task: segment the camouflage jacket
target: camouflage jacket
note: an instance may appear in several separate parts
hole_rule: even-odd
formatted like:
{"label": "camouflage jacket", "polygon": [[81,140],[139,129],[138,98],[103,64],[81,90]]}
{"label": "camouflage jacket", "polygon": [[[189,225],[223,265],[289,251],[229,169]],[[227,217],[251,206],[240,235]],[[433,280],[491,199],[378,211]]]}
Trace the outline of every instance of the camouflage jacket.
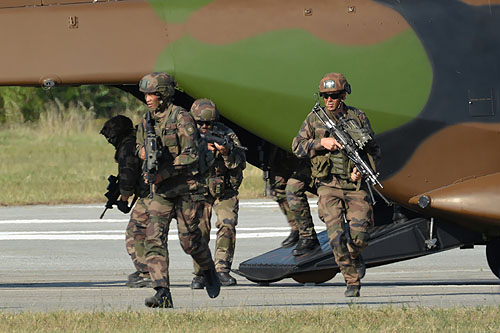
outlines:
{"label": "camouflage jacket", "polygon": [[[312,176],[321,182],[326,183],[331,186],[346,189],[352,189],[359,188],[358,184],[353,183],[349,176],[354,167],[342,150],[330,151],[326,150],[321,144],[321,138],[330,137],[330,133],[312,111],[305,119],[299,132],[292,142],[292,149],[295,155],[300,158],[310,157],[312,166]],[[343,104],[343,110],[347,119],[354,119],[360,127],[366,129],[373,138],[374,134],[366,115],[363,111]],[[375,168],[380,158],[380,149],[376,141],[372,139],[365,147],[363,152],[370,156],[369,160],[373,161],[372,166]],[[336,119],[331,113],[326,110],[327,114],[333,119]]]}
{"label": "camouflage jacket", "polygon": [[[223,155],[217,150],[214,155],[215,158],[212,166],[207,175],[207,182],[211,196],[217,197],[223,189],[223,188],[237,191],[243,179],[243,171],[246,165],[246,157],[245,152],[237,136],[232,129],[220,122],[217,122],[214,126],[212,130],[216,134],[227,137],[232,141],[233,146],[228,155]],[[214,186],[223,186],[218,189],[214,188]]]}
{"label": "camouflage jacket", "polygon": [[142,176],[142,160],[136,156],[136,134],[134,130],[133,132],[121,141],[116,148],[116,152],[114,157],[116,162],[118,163],[118,172],[119,186],[121,195],[128,196],[135,194],[141,197],[146,197],[149,191],[149,187],[146,185]]}
{"label": "camouflage jacket", "polygon": [[[154,128],[157,136],[160,140],[158,149],[161,150],[161,156],[158,174],[165,180],[172,178],[182,178],[191,177],[199,173],[199,151],[198,146],[200,138],[195,122],[191,115],[182,107],[171,104],[162,113],[153,115],[155,123]],[[145,116],[137,131],[137,150],[139,151],[144,145],[146,137],[145,122]]]}

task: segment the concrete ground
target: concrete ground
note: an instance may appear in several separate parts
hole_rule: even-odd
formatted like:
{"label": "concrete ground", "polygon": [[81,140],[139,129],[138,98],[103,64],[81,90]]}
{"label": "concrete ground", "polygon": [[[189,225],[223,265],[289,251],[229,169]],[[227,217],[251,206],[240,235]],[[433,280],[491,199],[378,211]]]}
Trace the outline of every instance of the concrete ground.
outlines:
{"label": "concrete ground", "polygon": [[[0,208],[0,311],[111,310],[149,310],[144,305],[144,298],[154,294],[153,289],[131,289],[124,286],[128,275],[134,271],[124,246],[124,231],[128,220],[127,216],[114,209],[107,212],[103,220],[97,219],[104,208],[100,205],[69,205],[63,206],[37,206]],[[321,285],[302,285],[289,278],[263,287],[235,275],[239,285],[223,288],[218,298],[210,300],[204,290],[191,290],[192,269],[191,260],[182,250],[177,239],[174,220],[169,237],[171,287],[174,304],[178,310],[245,308],[259,309],[286,308],[300,309],[316,307],[346,306],[352,303],[370,307],[387,305],[440,307],[494,305],[500,305],[500,282],[491,272],[486,262],[484,246],[463,250],[457,249],[417,259],[369,269],[364,279],[360,298],[346,299],[343,295],[345,287],[341,274]],[[237,245],[233,268],[238,268],[239,263],[277,247],[289,232],[287,224],[277,205],[270,200],[245,200],[241,202]],[[324,226],[317,218],[317,207],[313,204],[312,210],[318,230],[324,230]]]}

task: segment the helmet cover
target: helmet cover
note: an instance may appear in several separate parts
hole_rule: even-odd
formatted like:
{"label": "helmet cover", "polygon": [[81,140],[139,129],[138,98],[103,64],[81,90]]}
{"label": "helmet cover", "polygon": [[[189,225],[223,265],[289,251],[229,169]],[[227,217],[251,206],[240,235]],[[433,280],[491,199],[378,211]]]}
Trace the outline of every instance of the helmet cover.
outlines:
{"label": "helmet cover", "polygon": [[174,79],[169,75],[165,73],[161,72],[154,72],[144,76],[139,83],[139,90],[144,93],[157,93],[161,95],[163,99],[165,99],[173,97],[175,90],[176,83]]}
{"label": "helmet cover", "polygon": [[319,86],[319,93],[337,92],[341,92],[346,91],[349,95],[351,92],[351,88],[344,75],[340,73],[329,73],[324,75],[321,80]]}
{"label": "helmet cover", "polygon": [[200,121],[213,122],[219,120],[219,112],[214,102],[209,99],[199,99],[194,102],[191,107],[191,113],[196,121]]}

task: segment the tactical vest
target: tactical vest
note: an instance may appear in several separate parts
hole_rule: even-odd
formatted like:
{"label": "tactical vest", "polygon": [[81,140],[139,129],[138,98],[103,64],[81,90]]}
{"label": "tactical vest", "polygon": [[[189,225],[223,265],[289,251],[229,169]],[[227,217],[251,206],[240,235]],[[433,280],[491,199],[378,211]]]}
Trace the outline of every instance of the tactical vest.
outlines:
{"label": "tactical vest", "polygon": [[[161,139],[163,150],[163,154],[169,153],[173,161],[180,153],[180,151],[177,133],[177,118],[179,111],[183,110],[182,108],[171,104],[172,108],[169,114],[166,115],[161,124],[161,126],[155,126],[155,132]],[[170,105],[167,110],[170,109]]]}
{"label": "tactical vest", "polygon": [[[350,176],[354,166],[347,156],[342,150],[328,151],[325,150],[320,152],[319,154],[311,158],[312,170],[312,177],[313,177],[321,181],[327,181],[334,177],[339,181],[341,189],[354,189],[359,188],[359,184],[352,182]],[[356,121],[359,127],[362,126],[361,121],[351,107],[345,106],[347,109],[347,117]],[[330,137],[330,135],[327,131],[325,137]],[[372,161],[370,157],[370,163]]]}
{"label": "tactical vest", "polygon": [[[223,194],[225,190],[231,190],[238,191],[240,185],[243,179],[243,170],[239,167],[231,170],[226,167],[222,155],[217,151],[215,155],[207,149],[213,157],[213,160],[207,178],[207,184],[209,192],[214,198],[218,198]],[[227,135],[228,133],[218,129],[216,126],[213,130],[223,135]],[[204,147],[207,147],[206,143]]]}
{"label": "tactical vest", "polygon": [[[180,155],[181,151],[177,131],[177,119],[179,112],[184,110],[182,107],[170,104],[164,112],[166,112],[165,117],[158,123],[156,123],[154,127],[156,135],[160,140],[158,141],[162,144],[157,148],[161,151],[161,157],[160,159],[162,163],[166,163],[167,165],[172,164],[175,158]],[[184,175],[194,175],[198,173],[200,169],[196,166],[193,167],[182,171]],[[145,129],[145,118],[142,122],[143,129]]]}

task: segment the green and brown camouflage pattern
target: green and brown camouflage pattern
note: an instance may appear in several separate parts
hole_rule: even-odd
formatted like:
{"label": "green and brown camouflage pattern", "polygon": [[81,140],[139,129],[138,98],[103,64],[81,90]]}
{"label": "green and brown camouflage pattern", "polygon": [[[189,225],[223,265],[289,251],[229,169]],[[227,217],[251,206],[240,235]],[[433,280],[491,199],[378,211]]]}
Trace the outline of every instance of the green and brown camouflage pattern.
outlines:
{"label": "green and brown camouflage pattern", "polygon": [[[322,138],[330,137],[330,133],[314,112],[310,112],[304,121],[297,135],[293,140],[292,145],[292,149],[295,155],[300,158],[310,158],[312,171],[312,176],[316,182],[320,181],[326,183],[330,186],[345,189],[359,189],[360,184],[351,180],[350,176],[354,167],[343,150],[330,151],[325,149],[320,142]],[[373,138],[373,131],[367,116],[363,111],[346,105],[342,102],[339,111],[344,114],[345,118],[352,119],[359,125],[361,129],[365,129]],[[376,165],[380,159],[381,149],[374,138],[364,148],[362,153],[371,156]],[[336,119],[335,115],[326,108],[325,113],[332,119]]]}
{"label": "green and brown camouflage pattern", "polygon": [[167,99],[173,97],[175,90],[176,83],[174,79],[169,75],[165,73],[161,72],[154,72],[144,76],[139,82],[139,91],[146,93],[159,93],[163,99]]}
{"label": "green and brown camouflage pattern", "polygon": [[[323,1],[276,0],[191,0],[110,1],[60,0],[1,0],[0,5],[0,30],[8,32],[0,35],[0,85],[23,85],[136,84],[143,75],[155,71],[164,71],[175,77],[181,89],[194,99],[205,96],[217,101],[221,115],[256,136],[288,150],[307,112],[314,104],[318,78],[329,72],[344,72],[355,93],[348,101],[368,114],[384,155],[379,169],[386,197],[425,216],[441,218],[492,237],[500,236],[500,190],[500,155],[492,153],[500,147],[500,67],[497,62],[500,57],[500,0],[431,0],[409,1],[387,0]],[[416,203],[423,194],[431,196],[431,205],[421,209]],[[243,142],[249,148],[248,157],[256,150],[254,142]],[[463,151],[474,152],[474,158],[463,159]],[[493,184],[486,190],[484,184]]]}
{"label": "green and brown camouflage pattern", "polygon": [[299,159],[292,154],[279,148],[275,148],[270,159],[270,180],[271,196],[278,204],[282,212],[285,216],[292,231],[298,230],[301,238],[312,239],[316,235],[308,201],[306,191],[315,192],[311,176],[311,166],[307,159]]}
{"label": "green and brown camouflage pattern", "polygon": [[295,228],[291,226],[293,230],[298,230],[301,238],[310,239],[316,238],[316,234],[307,196],[306,191],[312,192],[316,192],[315,188],[311,188],[312,182],[310,174],[310,169],[303,171],[299,170],[293,173],[287,181],[285,189],[286,197],[286,203],[287,201],[289,211],[285,212],[292,215]]}
{"label": "green and brown camouflage pattern", "polygon": [[209,99],[197,99],[192,105],[190,111],[196,121],[209,121],[214,122],[219,120],[219,112],[214,102]]}
{"label": "green and brown camouflage pattern", "polygon": [[190,255],[202,270],[208,270],[213,263],[209,247],[202,235],[199,227],[199,223],[203,213],[204,201],[203,195],[198,195],[187,192],[180,192],[177,197],[167,197],[163,194],[156,193],[146,209],[149,216],[149,222],[146,229],[146,238],[145,245],[147,266],[151,276],[153,288],[164,287],[169,287],[170,283],[168,271],[169,267],[168,244],[168,232],[170,227],[170,223],[174,217],[177,221],[177,225],[179,240],[182,248],[186,254]]}
{"label": "green and brown camouflage pattern", "polygon": [[150,200],[146,198],[142,198],[138,200],[131,213],[130,219],[126,229],[126,246],[127,252],[131,258],[137,271],[144,275],[150,275],[147,266],[145,246],[146,232],[148,222],[147,207]]}
{"label": "green and brown camouflage pattern", "polygon": [[[373,213],[368,194],[363,190],[358,191],[344,190],[319,184],[318,189],[319,200],[318,203],[318,212],[321,220],[326,224],[329,240],[336,262],[344,276],[347,285],[360,285],[360,278],[352,260],[358,257],[363,249],[368,245],[369,236],[368,231],[373,225]],[[346,217],[349,222],[350,234],[352,239],[352,243],[348,243],[342,213],[345,204]]]}
{"label": "green and brown camouflage pattern", "polygon": [[[162,151],[162,157],[160,161],[159,172],[163,179],[175,178],[196,175],[199,171],[199,150],[198,146],[199,138],[199,134],[193,118],[187,111],[180,107],[170,103],[163,112],[153,114],[153,118],[155,122],[155,131],[161,142],[160,148]],[[137,150],[144,146],[145,136],[145,121],[144,118],[137,130]],[[169,187],[168,184],[161,183],[157,186],[159,191],[178,191]]]}
{"label": "green and brown camouflage pattern", "polygon": [[[194,259],[202,270],[208,270],[213,264],[208,244],[203,237],[198,225],[202,217],[206,192],[200,176],[199,167],[199,133],[193,118],[186,110],[173,104],[169,104],[163,112],[154,114],[154,130],[161,144],[158,148],[162,151],[158,172],[162,180],[154,186],[155,193],[147,208],[147,213],[149,220],[146,230],[146,238],[145,245],[147,266],[151,276],[153,288],[164,287],[169,287],[169,281],[168,268],[169,264],[167,243],[168,239],[168,232],[171,220],[176,217],[179,238],[182,249]],[[139,150],[144,146],[145,139],[144,122],[141,122],[142,126],[138,127],[136,143]]]}
{"label": "green and brown camouflage pattern", "polygon": [[[235,251],[236,241],[236,226],[238,222],[239,202],[237,192],[230,190],[226,191],[216,199],[210,195],[206,198],[203,214],[199,226],[202,232],[202,236],[208,244],[210,239],[212,211],[215,211],[217,218],[216,226],[217,230],[215,243],[214,260],[215,267],[217,272],[230,272],[232,265]],[[201,270],[199,265],[193,260],[194,275],[201,275]]]}
{"label": "green and brown camouflage pattern", "polygon": [[351,92],[351,88],[344,75],[340,73],[328,73],[323,76],[320,81],[319,87],[318,89],[319,93],[332,92],[340,92],[345,91],[350,94]]}
{"label": "green and brown camouflage pattern", "polygon": [[[222,155],[220,151],[216,150],[213,164],[204,176],[208,190],[203,215],[200,222],[200,227],[204,239],[208,243],[210,239],[212,210],[214,210],[217,216],[216,228],[217,232],[215,244],[214,261],[217,272],[230,272],[234,255],[236,240],[236,226],[238,222],[238,213],[239,209],[238,190],[243,178],[243,171],[246,166],[246,157],[240,141],[234,131],[227,126],[219,122],[215,122],[216,106],[214,102],[208,99],[199,99],[194,102],[190,112],[196,120],[209,121],[215,121],[211,130],[216,134],[227,137],[232,141],[233,147],[226,155]],[[194,275],[201,275],[200,267],[194,261]]]}

